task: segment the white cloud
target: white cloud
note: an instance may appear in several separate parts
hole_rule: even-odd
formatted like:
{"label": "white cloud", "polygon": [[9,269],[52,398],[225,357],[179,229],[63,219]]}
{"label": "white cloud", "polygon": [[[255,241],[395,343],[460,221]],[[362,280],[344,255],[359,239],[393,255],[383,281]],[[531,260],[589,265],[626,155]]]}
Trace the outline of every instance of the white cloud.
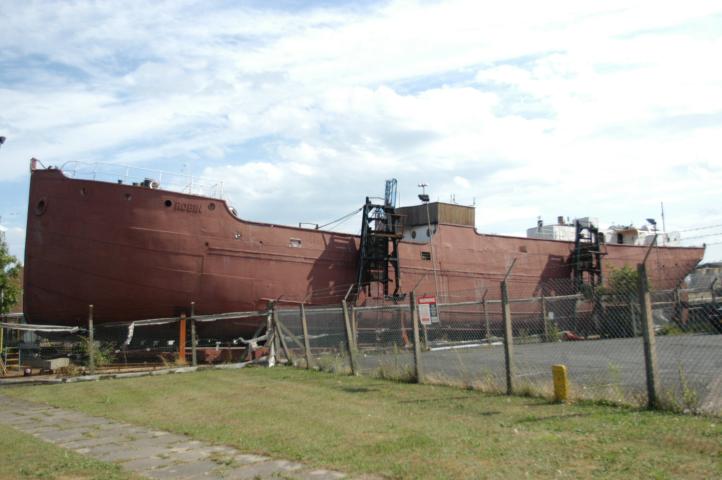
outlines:
{"label": "white cloud", "polygon": [[398,176],[402,198],[409,199],[420,180],[431,184],[432,198],[456,195],[457,201],[480,203],[478,225],[500,232],[520,233],[540,215],[596,216],[608,220],[646,219],[662,199],[678,212],[670,221],[675,224],[704,223],[716,210],[722,160],[722,70],[713,62],[722,48],[721,7],[718,2],[566,1],[556,4],[517,1],[489,4],[474,1],[420,2],[397,1],[362,7],[311,8],[295,12],[188,1],[178,2],[127,2],[123,7],[90,1],[60,4],[52,8],[30,2],[10,2],[0,34],[0,133],[9,137],[1,152],[0,181],[26,176],[28,158],[35,155],[49,163],[101,160],[153,166],[186,165],[206,175],[224,178],[241,214],[260,220],[289,222],[328,219],[352,209],[368,194],[380,193],[385,177]]}

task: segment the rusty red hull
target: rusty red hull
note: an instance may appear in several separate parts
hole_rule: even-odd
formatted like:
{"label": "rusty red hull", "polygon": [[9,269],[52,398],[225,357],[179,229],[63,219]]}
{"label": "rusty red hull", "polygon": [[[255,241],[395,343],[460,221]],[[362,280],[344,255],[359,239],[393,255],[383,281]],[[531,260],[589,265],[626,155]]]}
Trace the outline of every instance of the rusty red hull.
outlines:
{"label": "rusty red hull", "polygon": [[[359,236],[245,221],[236,218],[223,200],[126,185],[66,178],[58,169],[32,171],[25,252],[24,309],[29,322],[69,325],[84,325],[89,303],[94,305],[96,323],[164,317],[186,312],[193,301],[199,314],[252,310],[264,307],[268,299],[277,298],[320,305],[338,303],[355,279],[359,244]],[[488,298],[498,298],[498,284],[512,259],[516,260],[510,284],[518,295],[538,293],[541,283],[571,278],[568,260],[573,245],[569,242],[478,234],[473,227],[440,225],[433,239],[433,250],[428,244],[400,243],[401,291],[425,292],[454,300],[476,299],[488,288]],[[658,248],[652,254],[651,283],[658,288],[673,288],[702,259],[704,248]],[[647,247],[608,245],[604,269],[640,263]],[[227,325],[238,335],[256,329],[258,318]],[[426,260],[421,252],[432,252],[433,261]]]}

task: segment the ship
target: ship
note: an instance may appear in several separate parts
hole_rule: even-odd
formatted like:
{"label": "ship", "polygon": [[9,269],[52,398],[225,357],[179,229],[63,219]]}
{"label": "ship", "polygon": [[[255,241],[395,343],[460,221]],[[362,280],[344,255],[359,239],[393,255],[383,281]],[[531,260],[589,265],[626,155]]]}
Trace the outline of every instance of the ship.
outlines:
{"label": "ship", "polygon": [[[602,285],[612,269],[640,264],[651,247],[644,245],[606,242],[593,222],[576,221],[574,240],[520,237],[476,232],[474,206],[429,201],[428,195],[420,195],[420,204],[396,208],[395,181],[389,182],[383,203],[367,199],[362,208],[362,226],[360,235],[245,220],[220,195],[207,195],[164,189],[160,181],[141,177],[136,183],[125,179],[78,178],[60,167],[44,167],[32,158],[25,251],[24,310],[27,323],[79,326],[87,324],[89,305],[93,305],[96,325],[188,314],[192,301],[197,315],[262,310],[273,300],[310,305],[338,305],[344,298],[357,305],[402,301],[410,291],[434,296],[441,302],[500,298],[499,283],[506,277],[516,296],[564,294],[563,288]],[[702,259],[705,248],[656,245],[649,272],[651,284],[660,289],[675,288]],[[260,318],[245,318],[224,322],[222,328],[236,336],[250,335],[259,327]]]}

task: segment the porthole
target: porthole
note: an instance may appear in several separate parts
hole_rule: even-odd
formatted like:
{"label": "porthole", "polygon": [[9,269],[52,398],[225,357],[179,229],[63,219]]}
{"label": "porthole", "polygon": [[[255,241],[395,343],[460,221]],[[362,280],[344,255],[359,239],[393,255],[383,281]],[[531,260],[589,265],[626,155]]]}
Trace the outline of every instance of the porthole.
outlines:
{"label": "porthole", "polygon": [[35,214],[39,216],[40,215],[44,214],[47,209],[47,203],[46,199],[42,198],[37,203],[35,207]]}
{"label": "porthole", "polygon": [[80,190],[80,195],[84,197],[85,195],[86,197],[87,192],[85,187],[81,187]]}
{"label": "porthole", "polygon": [[126,193],[125,195],[125,199],[128,201],[130,201],[132,199],[132,195],[130,193]]}
{"label": "porthole", "polygon": [[417,234],[415,230],[412,230],[411,233],[411,238],[414,239],[416,238]]}
{"label": "porthole", "polygon": [[167,207],[171,207],[173,203],[171,200],[165,200],[164,204],[166,208]]}
{"label": "porthole", "polygon": [[215,203],[209,203],[208,208],[208,210],[212,211],[216,209]]}

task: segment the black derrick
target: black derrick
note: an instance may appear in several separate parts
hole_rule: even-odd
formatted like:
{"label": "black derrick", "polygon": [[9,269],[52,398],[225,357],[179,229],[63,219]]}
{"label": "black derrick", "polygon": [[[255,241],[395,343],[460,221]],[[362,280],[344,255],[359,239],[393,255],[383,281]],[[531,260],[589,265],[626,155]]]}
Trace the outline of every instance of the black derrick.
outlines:
{"label": "black derrick", "polygon": [[398,244],[403,236],[403,227],[400,214],[395,213],[396,193],[396,179],[386,181],[386,192],[384,204],[373,203],[368,196],[362,210],[361,241],[356,284],[358,294],[364,289],[370,294],[371,283],[377,283],[383,286],[383,293],[384,297],[389,297],[389,283],[394,282],[393,297],[400,297],[400,270],[398,250]]}
{"label": "black derrick", "polygon": [[602,273],[602,256],[607,253],[602,251],[602,246],[604,242],[603,234],[599,232],[598,228],[591,223],[582,223],[576,219],[575,245],[571,257],[572,270],[575,283],[580,290],[585,285],[589,285],[593,287],[600,286],[603,280]]}

